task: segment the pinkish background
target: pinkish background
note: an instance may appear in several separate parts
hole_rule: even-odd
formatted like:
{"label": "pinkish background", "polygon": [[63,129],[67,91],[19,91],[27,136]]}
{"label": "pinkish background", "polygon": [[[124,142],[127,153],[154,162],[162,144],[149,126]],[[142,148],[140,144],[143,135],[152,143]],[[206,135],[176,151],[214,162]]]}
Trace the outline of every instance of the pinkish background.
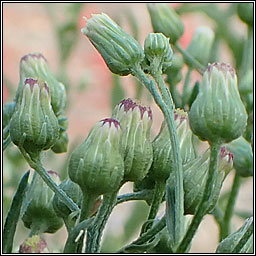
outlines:
{"label": "pinkish background", "polygon": [[[82,140],[86,137],[93,124],[98,121],[111,115],[111,104],[110,100],[112,84],[112,77],[110,72],[101,57],[86,37],[80,34],[78,42],[68,61],[67,74],[71,81],[69,93],[69,107],[67,111],[67,116],[69,120],[69,126],[68,131],[70,142]],[[54,32],[44,4],[38,3],[3,3],[3,70],[4,74],[14,86],[8,89],[5,84],[3,87],[3,102],[12,100],[10,91],[16,90],[19,80],[19,62],[22,56],[28,53],[37,52],[41,52],[47,59],[53,72],[57,72],[59,64],[58,61],[58,51]],[[148,33],[152,32],[152,29],[148,12],[144,3],[85,3],[78,19],[79,29],[86,25],[83,16],[90,17],[90,13],[99,13],[104,12],[113,18],[117,17],[122,18],[120,14],[123,10],[130,8],[139,23],[139,41],[143,45],[144,40]],[[214,252],[216,248],[218,237],[218,230],[212,216],[206,216],[194,240],[191,252]],[[188,14],[182,18],[185,26],[185,32],[183,36],[180,40],[181,45],[186,48],[196,27],[201,25],[214,27],[214,24],[202,14],[195,13]],[[240,193],[236,207],[240,209],[252,210],[252,183],[249,179],[243,186]],[[129,204],[124,204],[113,212],[108,227],[118,233],[117,227],[121,226],[129,210]],[[159,110],[152,101],[148,101],[147,92],[143,92],[142,103],[150,105],[153,111],[153,117],[152,138],[155,136],[159,129],[163,117]],[[135,89],[133,80],[129,76],[120,78],[127,97],[135,98]],[[63,15],[63,10],[67,4],[62,3],[51,5],[60,24],[66,19]],[[223,57],[222,61],[226,62],[230,62],[230,56],[225,46],[222,47]],[[82,76],[87,82],[86,88],[82,91],[77,88]],[[64,229],[58,232],[57,238],[61,245],[66,234]],[[238,24],[239,29],[239,33],[244,33],[245,28],[241,22],[234,20],[234,25]],[[49,246],[54,245],[56,240],[50,235],[46,235]],[[125,20],[121,19],[122,27],[130,33],[130,28]],[[224,190],[228,188],[232,179],[232,173],[225,182]],[[234,227],[239,227],[242,223],[240,219],[234,217]],[[198,75],[194,72],[192,80],[198,79]],[[122,192],[129,191],[129,184]],[[220,4],[222,8],[226,8],[227,4]],[[175,7],[178,3],[170,4]],[[24,238],[18,238],[19,242]]]}

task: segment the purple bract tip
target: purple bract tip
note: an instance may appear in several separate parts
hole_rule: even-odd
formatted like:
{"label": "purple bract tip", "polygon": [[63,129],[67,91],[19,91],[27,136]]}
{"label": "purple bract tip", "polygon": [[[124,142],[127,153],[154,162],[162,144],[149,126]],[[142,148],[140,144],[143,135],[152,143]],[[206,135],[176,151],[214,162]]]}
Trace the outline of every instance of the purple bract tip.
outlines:
{"label": "purple bract tip", "polygon": [[133,110],[136,107],[138,107],[140,111],[141,115],[141,118],[143,118],[144,113],[147,112],[148,112],[148,116],[149,116],[151,120],[152,118],[152,112],[149,106],[148,108],[146,107],[141,105],[136,103],[136,102],[129,98],[127,99],[125,99],[120,102],[119,105],[120,109],[123,105],[124,109],[124,111],[127,112],[131,109]]}
{"label": "purple bract tip", "polygon": [[47,174],[58,176],[56,177],[60,178],[60,176],[57,172],[51,170],[47,171],[49,173]]}
{"label": "purple bract tip", "polygon": [[115,119],[111,118],[107,118],[100,121],[101,123],[102,121],[102,126],[104,126],[107,122],[109,125],[110,128],[112,124],[113,123],[116,128],[120,128],[121,127],[119,122]]}
{"label": "purple bract tip", "polygon": [[213,63],[208,65],[207,70],[209,73],[213,68],[214,67],[218,69],[218,70],[224,72],[222,73],[227,74],[228,71],[232,76],[233,78],[235,74],[235,72],[234,68],[230,65],[225,63],[219,63],[215,62]]}
{"label": "purple bract tip", "polygon": [[38,80],[32,78],[28,78],[25,80],[25,84],[29,84],[32,89],[34,85],[37,84],[38,84]]}
{"label": "purple bract tip", "polygon": [[234,157],[233,154],[229,151],[227,151],[225,146],[222,146],[220,152],[220,158],[224,158],[224,157],[228,156],[228,161],[230,164],[231,160],[232,162]]}
{"label": "purple bract tip", "polygon": [[21,63],[23,61],[27,61],[29,57],[34,58],[40,59],[41,58],[45,60],[47,62],[46,58],[40,53],[35,53],[31,54],[32,53],[25,55],[21,58]]}

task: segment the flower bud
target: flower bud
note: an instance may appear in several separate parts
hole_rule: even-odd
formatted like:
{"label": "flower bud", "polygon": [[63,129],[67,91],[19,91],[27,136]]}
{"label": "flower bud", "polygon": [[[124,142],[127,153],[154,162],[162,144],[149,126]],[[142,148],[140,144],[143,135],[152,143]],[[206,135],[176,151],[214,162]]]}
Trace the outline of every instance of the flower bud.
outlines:
{"label": "flower bud", "polygon": [[30,77],[36,79],[40,79],[46,81],[47,85],[48,85],[51,97],[51,104],[54,112],[57,116],[63,111],[66,105],[66,92],[65,87],[63,84],[56,80],[49,68],[47,61],[42,54],[38,53],[34,53],[32,54],[28,54],[22,57],[20,63],[20,78],[19,87],[16,96],[16,102],[17,102],[22,90],[25,79]]}
{"label": "flower bud", "polygon": [[[230,253],[228,254],[232,253],[232,252],[240,241],[246,232],[248,232],[248,228],[249,230],[253,224],[253,217],[251,217],[247,219],[245,223],[240,229],[235,232],[231,234],[223,240],[221,242],[218,246],[216,253],[222,253],[220,254]],[[253,244],[254,239],[253,238],[253,234],[252,234],[247,241],[248,242],[245,241],[244,245],[239,252],[235,252],[238,253],[244,253],[242,254],[249,253],[253,253]]]}
{"label": "flower bud", "polygon": [[[207,65],[209,58],[212,46],[214,39],[214,33],[212,29],[208,27],[198,27],[195,31],[193,35],[192,39],[186,51],[200,63],[203,65]],[[193,67],[193,63],[191,63],[188,58],[187,60],[185,57],[185,62],[186,62],[188,66]]]}
{"label": "flower bud", "polygon": [[95,124],[85,141],[72,153],[69,163],[69,176],[72,181],[78,184],[83,192],[89,192],[93,195],[99,195],[115,191],[119,187],[124,175],[124,166],[123,159],[119,152],[121,131],[120,123],[116,120],[111,118],[107,118]]}
{"label": "flower bud", "polygon": [[48,86],[44,82],[30,78],[25,80],[22,90],[21,95],[21,100],[16,106],[15,112],[12,116],[10,123],[10,135],[13,143],[19,147],[23,147],[29,155],[38,155],[42,150],[46,150],[53,146],[56,142],[59,136],[59,130],[58,121],[52,109],[50,95]]}
{"label": "flower bud", "polygon": [[174,43],[181,37],[184,32],[184,26],[179,16],[170,5],[163,3],[149,3],[151,4],[147,4],[148,9],[151,19],[152,26],[155,33],[163,33],[166,37],[170,38],[170,43]]}
{"label": "flower bud", "polygon": [[234,156],[234,167],[236,171],[240,176],[245,177],[253,176],[253,155],[251,146],[249,142],[247,141],[246,141],[242,136],[228,144],[226,144],[226,148],[231,151]]}
{"label": "flower bud", "polygon": [[[161,180],[166,180],[173,171],[171,166],[173,153],[170,139],[169,132],[166,122],[164,121],[162,125],[161,129],[159,133],[153,142],[153,162],[150,170],[150,174],[154,179]],[[192,141],[192,133],[189,127],[188,117],[187,113],[180,109],[176,109],[174,117],[175,119],[175,125],[177,132],[178,139],[182,161],[182,165],[190,161],[195,158],[195,152],[194,147]]]}
{"label": "flower bud", "polygon": [[108,16],[103,13],[101,14],[93,14],[91,18],[87,20],[86,27],[82,28],[82,33],[88,37],[88,38],[102,56],[110,71],[116,74],[123,76],[130,74],[134,66],[139,64],[143,61],[144,57],[143,50],[141,46],[133,37],[128,34],[119,26]]}
{"label": "flower bud", "polygon": [[141,105],[139,103],[132,100],[128,98],[121,101],[115,108],[112,116],[120,122],[122,129],[121,133],[120,150],[122,155],[124,159],[124,179],[127,181],[131,181],[142,180],[147,174],[152,162],[153,157],[153,153],[152,146],[150,138],[150,130],[152,123],[152,113],[151,109]]}
{"label": "flower bud", "polygon": [[61,132],[57,141],[51,149],[54,153],[62,153],[67,152],[68,142],[69,142],[68,135],[66,132]]}
{"label": "flower bud", "polygon": [[150,33],[145,40],[144,45],[144,49],[145,57],[149,63],[149,65],[154,73],[155,71],[163,68],[164,70],[171,66],[172,63],[173,53],[169,43],[169,38],[167,38],[161,33]]}
{"label": "flower bud", "polygon": [[3,109],[3,129],[8,125],[11,118],[15,110],[15,106],[16,106],[15,102],[6,102],[8,103],[4,104]]}
{"label": "flower bud", "polygon": [[[66,178],[59,186],[66,194],[68,197],[72,199],[74,203],[76,203],[79,207],[81,206],[82,196],[82,192],[80,188],[77,184],[73,182],[68,178]],[[54,195],[53,202],[53,207],[57,216],[63,218],[68,218],[68,217],[71,213],[71,211],[66,205],[58,196]]]}
{"label": "flower bud", "polygon": [[165,70],[165,74],[167,74],[167,80],[166,80],[171,86],[175,86],[176,85],[181,81],[183,76],[181,71],[184,64],[183,59],[180,55],[176,54],[173,55],[172,65]]}
{"label": "flower bud", "polygon": [[234,70],[230,65],[223,63],[214,63],[209,65],[203,76],[203,80],[200,84],[199,92],[191,107],[189,115],[190,125],[193,132],[196,135],[202,140],[206,140],[210,142],[218,141],[220,143],[227,143],[241,136],[246,128],[247,114],[239,94],[237,84],[237,78]]}
{"label": "flower bud", "polygon": [[[63,223],[62,219],[57,216],[53,208],[52,202],[54,197],[54,193],[37,173],[35,172],[31,183],[28,189],[25,199],[22,219],[25,226],[26,227],[33,230],[37,234],[43,233],[45,232],[50,233],[54,233],[62,227]],[[48,171],[48,173],[56,184],[59,185],[60,183],[60,177],[56,172],[52,171]]]}
{"label": "flower bud", "polygon": [[49,250],[46,241],[41,237],[37,235],[35,235],[33,236],[28,238],[21,244],[19,249],[19,253],[27,253],[25,254],[32,253],[49,253]]}
{"label": "flower bud", "polygon": [[248,24],[249,26],[253,26],[254,16],[253,6],[253,2],[249,3],[239,3],[237,9],[238,16],[239,16],[241,20]]}
{"label": "flower bud", "polygon": [[[203,197],[204,192],[208,175],[210,159],[210,152],[208,149],[204,154],[189,162],[184,166],[184,208],[185,214],[194,214],[196,211]],[[208,212],[210,212],[215,206],[219,197],[220,191],[224,180],[227,174],[231,171],[233,164],[233,156],[230,152],[226,151],[225,147],[222,147],[221,150],[217,167],[217,174],[216,179],[214,184],[214,188],[211,195],[211,201],[209,204]]]}

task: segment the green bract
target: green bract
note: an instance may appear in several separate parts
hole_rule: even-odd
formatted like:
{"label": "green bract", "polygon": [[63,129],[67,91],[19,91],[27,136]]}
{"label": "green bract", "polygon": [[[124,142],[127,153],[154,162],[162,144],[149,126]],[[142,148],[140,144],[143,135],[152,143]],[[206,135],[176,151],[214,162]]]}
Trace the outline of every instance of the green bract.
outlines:
{"label": "green bract", "polygon": [[[154,179],[161,180],[166,180],[172,172],[172,156],[173,152],[172,151],[171,142],[167,125],[165,120],[162,125],[161,129],[159,133],[153,142],[153,162],[150,171],[150,176],[154,177]],[[187,113],[180,109],[176,109],[174,117],[175,119],[175,125],[177,130],[177,134],[179,143],[182,162],[184,164],[190,161],[195,158],[195,152],[194,147],[192,141],[192,133],[189,127],[188,117]]]}
{"label": "green bract", "polygon": [[[205,153],[199,156],[195,159],[184,165],[184,208],[185,214],[193,214],[196,212],[201,200],[202,200],[207,179],[208,175],[210,158],[210,153],[208,149]],[[211,195],[211,201],[209,204],[208,212],[212,210],[215,206],[219,197],[220,191],[224,180],[226,176],[231,170],[233,166],[233,156],[230,152],[226,151],[225,147],[222,147],[217,167],[217,177],[215,181],[214,188]]]}
{"label": "green bract", "polygon": [[189,114],[189,119],[191,128],[194,134],[195,134],[202,140],[206,140],[210,142],[218,141],[222,143],[231,141],[241,136],[245,130],[247,118],[247,114],[240,97],[237,85],[237,78],[234,70],[230,65],[223,63],[214,63],[209,65],[203,76],[203,80],[200,86],[199,94],[192,105]]}
{"label": "green bract", "polygon": [[19,87],[16,96],[16,102],[18,101],[23,87],[24,82],[26,78],[31,78],[38,79],[46,81],[47,85],[48,85],[51,97],[51,102],[54,113],[58,115],[63,112],[66,105],[66,92],[65,87],[63,84],[56,80],[51,71],[46,60],[42,54],[38,53],[31,53],[33,54],[28,54],[22,57],[20,63],[20,78]]}
{"label": "green bract", "polygon": [[251,146],[251,144],[247,141],[246,141],[242,136],[228,144],[226,144],[226,148],[231,151],[234,156],[234,167],[237,172],[240,176],[246,177],[253,176],[253,154]]}
{"label": "green bract", "polygon": [[87,20],[86,28],[85,26],[82,30],[82,33],[88,37],[91,42],[96,48],[102,56],[107,65],[111,72],[122,76],[126,76],[132,72],[134,66],[141,63],[144,59],[144,55],[143,50],[141,46],[133,37],[128,34],[119,26],[108,16],[103,13],[101,14],[93,14],[91,18]]}
{"label": "green bract", "polygon": [[[35,172],[31,183],[25,198],[24,205],[24,213],[22,217],[25,227],[32,229],[35,233],[45,233],[43,232],[51,233],[55,233],[59,229],[60,229],[63,224],[63,222],[61,218],[57,216],[53,208],[52,202],[54,195],[54,193],[36,172]],[[60,184],[60,180],[59,176],[56,172],[52,171],[47,172],[58,186]]]}
{"label": "green bract", "polygon": [[9,127],[10,131],[10,136],[14,144],[25,149],[28,154],[37,156],[42,150],[46,150],[52,147],[56,142],[59,136],[59,128],[58,121],[53,111],[51,104],[51,99],[48,87],[44,82],[36,80],[30,78],[25,80],[21,93],[19,102],[16,106],[15,112],[12,116]]}
{"label": "green bract", "polygon": [[124,172],[124,164],[123,159],[119,151],[120,144],[121,128],[119,122],[111,118],[107,118],[95,124],[85,141],[72,153],[68,166],[69,176],[72,181],[78,184],[83,192],[88,192],[94,195],[99,195],[114,191],[118,189],[123,178]]}
{"label": "green bract", "polygon": [[[230,253],[228,254],[232,253],[235,248],[242,238],[245,233],[249,231],[247,230],[250,229],[253,224],[253,217],[251,217],[247,219],[245,223],[240,229],[235,232],[231,234],[223,240],[221,242],[218,246],[216,253],[222,253],[220,254]],[[245,243],[244,244],[242,247],[239,252],[238,251],[234,253],[243,253],[243,254],[248,253],[253,253],[253,240],[254,242],[253,233]]]}
{"label": "green bract", "polygon": [[[193,35],[192,39],[186,51],[197,60],[200,64],[205,65],[207,65],[209,59],[210,53],[214,39],[214,33],[211,28],[205,27],[198,27],[195,31]],[[185,58],[185,62],[191,67],[193,67],[193,63],[188,59]]]}
{"label": "green bract", "polygon": [[151,22],[153,27],[154,32],[159,33],[163,33],[166,37],[170,38],[170,43],[174,43],[181,37],[184,32],[184,26],[179,16],[178,15],[170,5],[163,3],[151,3],[147,5],[149,13],[151,18]]}
{"label": "green bract", "polygon": [[161,33],[150,33],[145,40],[144,45],[144,49],[145,57],[149,63],[151,70],[158,70],[161,68],[165,69],[171,66],[172,63],[173,53],[169,43],[169,38],[167,38]]}
{"label": "green bract", "polygon": [[121,153],[124,158],[124,164],[125,168],[124,179],[127,181],[133,181],[142,180],[147,174],[152,162],[153,157],[153,153],[152,146],[150,139],[150,130],[152,123],[152,114],[151,109],[141,105],[128,98],[124,100],[119,103],[114,110],[112,116],[120,122],[122,128],[121,137],[120,147]]}

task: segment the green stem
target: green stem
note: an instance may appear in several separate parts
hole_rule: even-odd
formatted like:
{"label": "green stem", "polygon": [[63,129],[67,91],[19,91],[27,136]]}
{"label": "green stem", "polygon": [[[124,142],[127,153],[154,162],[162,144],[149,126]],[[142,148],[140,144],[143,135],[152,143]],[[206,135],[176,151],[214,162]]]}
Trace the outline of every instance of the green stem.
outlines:
{"label": "green stem", "polygon": [[[156,216],[160,205],[162,201],[164,193],[165,193],[165,182],[160,182],[156,181],[155,186],[153,199],[151,204],[150,211],[148,216],[148,220],[152,220],[155,219]],[[141,235],[151,228],[153,224],[153,222],[148,222],[148,223],[143,230],[142,228]]]}
{"label": "green stem", "polygon": [[113,209],[116,204],[118,190],[111,193],[106,194],[103,196],[103,200],[92,225],[88,228],[87,233],[86,253],[99,253],[100,249],[100,242],[103,231],[107,221]]}
{"label": "green stem", "polygon": [[64,191],[55,183],[47,172],[43,167],[41,161],[40,157],[39,155],[38,159],[34,159],[32,160],[28,155],[24,149],[25,148],[19,147],[20,150],[22,154],[30,166],[32,168],[37,172],[49,187],[67,206],[71,211],[77,211],[79,214],[80,210],[79,207],[74,203],[72,199],[68,197]]}
{"label": "green stem", "polygon": [[201,64],[192,56],[187,52],[181,48],[181,46],[177,43],[174,44],[174,45],[179,52],[186,58],[191,62],[192,62],[196,70],[202,75],[204,70],[205,70],[206,67],[205,67]]}
{"label": "green stem", "polygon": [[94,195],[89,192],[86,190],[84,190],[83,193],[83,198],[82,205],[81,209],[80,222],[88,218],[94,206],[96,198],[98,197],[98,195]]}
{"label": "green stem", "polygon": [[151,199],[152,197],[152,191],[150,190],[143,190],[141,191],[132,193],[128,193],[123,195],[118,196],[117,199],[117,203],[115,204],[118,204],[129,201],[134,200],[144,200]]}
{"label": "green stem", "polygon": [[207,212],[210,204],[211,196],[213,190],[216,177],[217,166],[221,143],[216,142],[212,144],[210,144],[211,153],[210,158],[210,162],[208,176],[202,200],[199,205],[197,212],[195,214],[191,224],[190,225],[179,247],[178,247],[176,252],[181,253],[185,252],[187,249],[190,243],[204,216]]}
{"label": "green stem", "polygon": [[187,103],[188,100],[190,95],[188,94],[190,94],[189,89],[189,84],[192,71],[192,68],[190,67],[188,67],[188,71],[187,71],[183,87],[182,102],[182,108],[184,108]]}
{"label": "green stem", "polygon": [[166,216],[163,216],[160,221],[156,224],[149,230],[141,236],[136,240],[130,244],[120,249],[117,253],[123,253],[130,248],[131,248],[135,245],[139,245],[144,244],[151,239],[158,233],[166,226]]}
{"label": "green stem", "polygon": [[239,191],[240,185],[240,177],[238,173],[236,172],[233,182],[232,188],[231,191],[226,208],[222,223],[221,234],[221,240],[222,240],[229,235],[230,231],[230,228],[231,220],[234,210],[234,208],[237,196]]}

